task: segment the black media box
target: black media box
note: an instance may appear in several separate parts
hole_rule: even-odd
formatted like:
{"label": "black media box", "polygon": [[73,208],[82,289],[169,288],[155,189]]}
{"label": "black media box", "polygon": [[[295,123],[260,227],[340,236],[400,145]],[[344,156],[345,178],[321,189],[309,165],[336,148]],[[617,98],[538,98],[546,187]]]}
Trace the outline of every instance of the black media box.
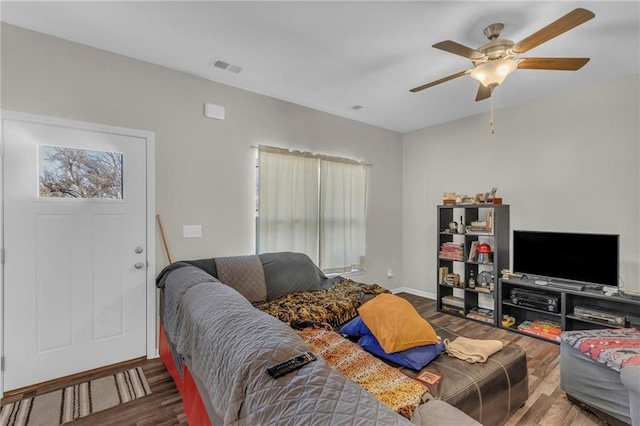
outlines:
{"label": "black media box", "polygon": [[560,297],[556,294],[547,293],[524,289],[512,289],[510,293],[511,301],[514,305],[518,305],[555,313],[560,312]]}

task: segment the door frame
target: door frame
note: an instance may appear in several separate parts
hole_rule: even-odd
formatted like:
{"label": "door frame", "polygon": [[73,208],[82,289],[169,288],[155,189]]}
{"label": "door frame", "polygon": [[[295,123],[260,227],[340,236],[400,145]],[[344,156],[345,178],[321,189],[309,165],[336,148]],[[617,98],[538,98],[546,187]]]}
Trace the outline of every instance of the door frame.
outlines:
{"label": "door frame", "polygon": [[[155,136],[153,132],[73,120],[5,110],[1,110],[0,129],[0,247],[3,257],[0,263],[0,353],[4,360],[4,231],[5,227],[4,218],[4,147],[3,132],[5,119],[52,126],[113,134],[144,139],[146,155],[146,222],[147,265],[146,280],[146,355],[148,359],[158,357],[157,340],[157,296],[155,284],[156,255],[155,220]],[[2,360],[0,379],[0,397],[4,392],[4,362]]]}

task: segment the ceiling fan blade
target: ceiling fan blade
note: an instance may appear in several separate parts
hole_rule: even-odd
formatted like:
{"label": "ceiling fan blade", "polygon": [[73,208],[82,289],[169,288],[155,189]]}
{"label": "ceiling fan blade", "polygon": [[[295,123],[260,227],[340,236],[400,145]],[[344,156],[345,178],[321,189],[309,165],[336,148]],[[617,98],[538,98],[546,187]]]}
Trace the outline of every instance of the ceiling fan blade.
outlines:
{"label": "ceiling fan blade", "polygon": [[410,92],[414,93],[447,81],[460,77],[469,73],[471,71],[469,70],[465,70],[449,76],[440,79],[414,88],[409,90],[411,91]]}
{"label": "ceiling fan blade", "polygon": [[518,63],[518,68],[521,69],[557,70],[561,70],[574,71],[578,70],[586,64],[589,60],[589,58],[523,58]]}
{"label": "ceiling fan blade", "polygon": [[446,40],[435,44],[432,47],[451,53],[459,55],[469,59],[478,60],[476,59],[481,59],[485,56],[483,53],[455,42],[450,40]]}
{"label": "ceiling fan blade", "polygon": [[512,51],[517,54],[523,53],[581,24],[595,17],[594,13],[588,10],[581,8],[577,8],[550,24],[521,41],[517,43],[512,47]]}
{"label": "ceiling fan blade", "polygon": [[492,88],[488,87],[483,86],[485,85],[479,84],[479,87],[475,101],[480,101],[488,98],[491,97],[492,93]]}

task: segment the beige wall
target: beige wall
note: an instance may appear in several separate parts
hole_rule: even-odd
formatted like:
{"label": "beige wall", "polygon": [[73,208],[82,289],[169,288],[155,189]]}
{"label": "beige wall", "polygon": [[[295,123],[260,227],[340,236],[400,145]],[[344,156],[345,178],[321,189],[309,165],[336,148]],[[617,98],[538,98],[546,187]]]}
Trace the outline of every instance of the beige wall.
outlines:
{"label": "beige wall", "polygon": [[[498,187],[498,194],[511,208],[511,229],[607,233],[620,234],[621,277],[629,288],[640,289],[639,264],[640,218],[639,153],[639,102],[640,98],[639,75],[633,76],[588,88],[560,94],[554,97],[495,111],[496,134],[490,135],[487,114],[463,119],[403,135],[404,168],[403,241],[403,272],[406,286],[431,294],[436,293],[436,205],[441,204],[444,191],[471,194],[488,191],[493,186]],[[594,263],[598,261],[598,249],[594,247]]]}
{"label": "beige wall", "polygon": [[[11,110],[150,131],[156,136],[156,210],[162,217],[174,260],[254,253],[255,166],[252,145],[268,144],[363,160],[373,164],[370,175],[369,212],[367,226],[367,273],[358,280],[396,287],[401,285],[402,242],[402,138],[400,134],[246,91],[212,82],[193,76],[9,25],[2,24],[2,109]],[[226,106],[226,120],[220,121],[203,117],[204,102]],[[198,239],[182,239],[182,226],[186,224],[202,224],[203,237]],[[157,254],[158,269],[167,263],[158,235]],[[387,268],[393,268],[395,276],[388,282],[386,276]]]}

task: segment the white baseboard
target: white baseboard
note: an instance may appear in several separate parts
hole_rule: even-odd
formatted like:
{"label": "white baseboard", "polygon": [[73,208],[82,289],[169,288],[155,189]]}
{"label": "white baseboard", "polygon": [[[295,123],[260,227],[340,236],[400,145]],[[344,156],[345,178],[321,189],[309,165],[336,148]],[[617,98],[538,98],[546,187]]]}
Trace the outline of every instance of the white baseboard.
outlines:
{"label": "white baseboard", "polygon": [[393,294],[395,294],[403,292],[422,297],[427,298],[432,300],[436,300],[438,298],[435,294],[422,291],[406,287],[399,287],[391,290]]}

